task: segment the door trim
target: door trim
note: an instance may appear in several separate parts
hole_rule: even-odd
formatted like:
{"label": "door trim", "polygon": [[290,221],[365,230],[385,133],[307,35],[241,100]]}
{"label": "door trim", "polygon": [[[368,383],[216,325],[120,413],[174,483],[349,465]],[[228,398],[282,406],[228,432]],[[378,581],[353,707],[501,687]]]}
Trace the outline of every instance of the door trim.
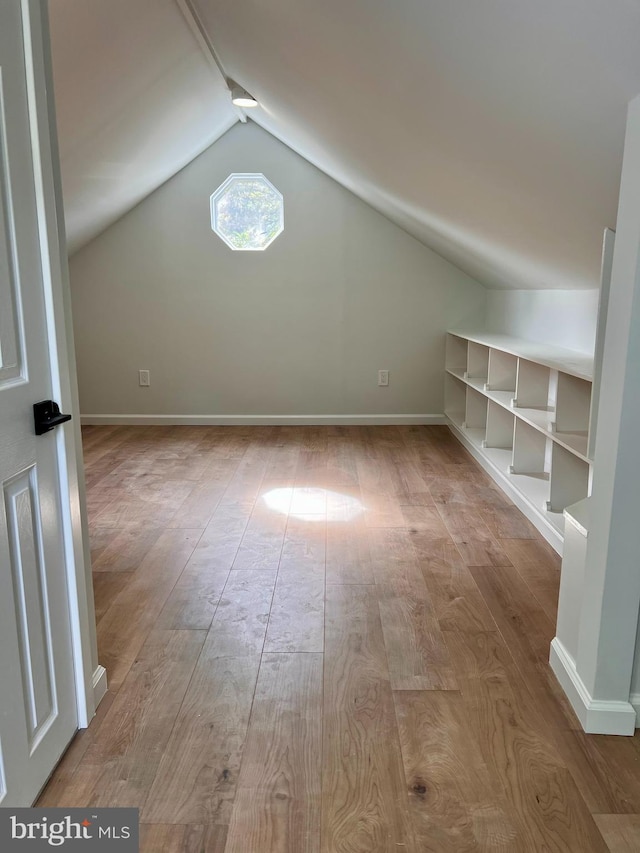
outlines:
{"label": "door trim", "polygon": [[72,413],[73,421],[55,432],[60,465],[62,520],[75,678],[78,728],[86,728],[94,715],[97,703],[106,690],[105,670],[98,664],[85,494],[75,356],[73,337],[69,278],[60,171],[57,142],[47,2],[43,0],[21,0],[23,18],[28,99],[40,241],[40,249],[52,370],[52,394],[64,410]]}

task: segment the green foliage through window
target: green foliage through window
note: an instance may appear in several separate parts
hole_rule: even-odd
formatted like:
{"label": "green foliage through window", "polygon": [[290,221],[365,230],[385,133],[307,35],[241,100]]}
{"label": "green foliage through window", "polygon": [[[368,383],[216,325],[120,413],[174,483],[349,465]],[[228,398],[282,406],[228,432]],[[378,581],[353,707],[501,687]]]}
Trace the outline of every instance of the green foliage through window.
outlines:
{"label": "green foliage through window", "polygon": [[232,174],[211,197],[212,229],[234,250],[262,250],[268,247],[283,230],[283,197],[262,174]]}

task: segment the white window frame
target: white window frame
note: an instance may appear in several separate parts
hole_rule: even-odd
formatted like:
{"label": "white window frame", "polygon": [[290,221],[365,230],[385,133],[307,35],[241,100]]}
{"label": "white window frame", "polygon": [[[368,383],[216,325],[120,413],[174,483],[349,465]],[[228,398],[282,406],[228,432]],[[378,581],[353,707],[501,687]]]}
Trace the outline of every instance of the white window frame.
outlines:
{"label": "white window frame", "polygon": [[[231,173],[210,197],[211,228],[218,238],[222,240],[232,251],[265,251],[284,232],[284,198],[281,192],[267,179],[263,173]],[[259,180],[268,186],[280,198],[280,207],[279,228],[267,245],[254,247],[241,247],[233,245],[218,228],[216,204],[218,200],[237,179],[248,180]]]}

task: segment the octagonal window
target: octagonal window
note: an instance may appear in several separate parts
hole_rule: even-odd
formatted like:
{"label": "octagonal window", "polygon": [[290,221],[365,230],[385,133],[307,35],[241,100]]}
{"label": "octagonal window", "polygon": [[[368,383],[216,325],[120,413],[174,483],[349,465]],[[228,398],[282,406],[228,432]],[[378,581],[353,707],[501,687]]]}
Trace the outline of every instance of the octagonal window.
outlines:
{"label": "octagonal window", "polygon": [[229,176],[225,182],[211,195],[211,222],[213,231],[233,250],[257,251],[266,249],[284,230],[284,216],[283,195],[261,174],[236,173]]}

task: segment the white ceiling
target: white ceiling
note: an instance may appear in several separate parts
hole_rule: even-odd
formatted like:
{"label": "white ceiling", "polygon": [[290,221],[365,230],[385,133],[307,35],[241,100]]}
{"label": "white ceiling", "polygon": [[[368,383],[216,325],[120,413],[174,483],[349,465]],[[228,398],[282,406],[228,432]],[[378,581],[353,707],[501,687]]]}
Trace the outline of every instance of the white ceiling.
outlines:
{"label": "white ceiling", "polygon": [[[634,0],[249,0],[193,0],[227,73],[258,97],[262,106],[250,114],[254,120],[427,244],[490,287],[561,288],[597,286],[602,230],[615,222],[627,101],[640,92],[640,2]],[[183,165],[235,121],[221,80],[205,57],[172,0],[51,0],[54,60],[68,226],[73,245],[80,245]]]}
{"label": "white ceiling", "polygon": [[204,55],[174,0],[49,0],[54,78],[67,233],[70,252],[82,245],[110,225],[210,145],[238,119],[219,71]]}

